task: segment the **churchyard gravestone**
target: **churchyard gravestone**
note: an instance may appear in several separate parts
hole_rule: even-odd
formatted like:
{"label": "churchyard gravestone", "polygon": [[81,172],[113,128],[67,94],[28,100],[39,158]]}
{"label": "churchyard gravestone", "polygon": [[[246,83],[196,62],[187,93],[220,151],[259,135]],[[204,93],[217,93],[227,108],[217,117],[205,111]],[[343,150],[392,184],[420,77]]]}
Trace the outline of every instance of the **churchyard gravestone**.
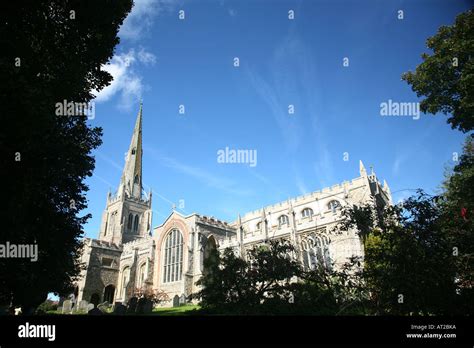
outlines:
{"label": "churchyard gravestone", "polygon": [[132,297],[131,299],[130,297],[128,304],[127,313],[135,313],[137,305],[138,299],[136,297]]}
{"label": "churchyard gravestone", "polygon": [[103,312],[105,312],[112,306],[106,301],[102,303],[96,308],[98,308]]}
{"label": "churchyard gravestone", "polygon": [[87,311],[88,301],[84,300],[81,300],[78,305],[78,311]]}
{"label": "churchyard gravestone", "polygon": [[137,303],[136,313],[139,314],[147,314],[151,313],[152,309],[152,304],[150,300],[146,298],[140,298]]}
{"label": "churchyard gravestone", "polygon": [[70,314],[72,308],[72,304],[70,300],[66,300],[63,302],[62,313],[63,314]]}
{"label": "churchyard gravestone", "polygon": [[151,313],[153,310],[153,302],[151,300],[147,299],[146,303],[145,301],[144,312],[146,314]]}
{"label": "churchyard gravestone", "polygon": [[127,311],[127,307],[121,303],[116,303],[114,307],[114,309],[113,313],[117,315],[122,315],[126,313]]}
{"label": "churchyard gravestone", "polygon": [[178,295],[175,295],[173,298],[173,307],[178,307],[180,304],[179,305],[180,299]]}

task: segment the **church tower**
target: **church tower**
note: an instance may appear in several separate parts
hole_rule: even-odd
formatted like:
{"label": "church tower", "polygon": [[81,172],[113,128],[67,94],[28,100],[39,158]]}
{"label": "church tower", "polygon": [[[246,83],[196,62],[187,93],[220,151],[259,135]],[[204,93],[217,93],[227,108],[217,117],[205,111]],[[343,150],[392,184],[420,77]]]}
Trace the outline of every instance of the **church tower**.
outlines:
{"label": "church tower", "polygon": [[143,194],[142,175],[142,105],[141,103],[131,141],[126,157],[123,171],[117,192],[114,196],[109,192],[107,198],[106,207],[103,214],[99,237],[98,239],[120,245],[138,239],[151,234],[151,220],[152,216],[151,205],[152,198],[151,191],[146,196]]}

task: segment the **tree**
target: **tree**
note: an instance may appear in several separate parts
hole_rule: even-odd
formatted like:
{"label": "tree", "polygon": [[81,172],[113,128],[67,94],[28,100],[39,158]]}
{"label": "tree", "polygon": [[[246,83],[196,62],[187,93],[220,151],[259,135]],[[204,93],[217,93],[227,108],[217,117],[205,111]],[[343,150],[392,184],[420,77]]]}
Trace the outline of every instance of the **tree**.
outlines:
{"label": "tree", "polygon": [[427,40],[427,47],[433,51],[431,55],[426,53],[422,54],[423,62],[416,68],[415,72],[408,72],[402,75],[402,79],[406,81],[418,95],[427,97],[419,104],[422,112],[451,114],[447,121],[454,128],[466,132],[474,130],[474,96],[472,92],[474,87],[474,10],[470,10],[457,16],[454,26],[441,26],[437,34]]}
{"label": "tree", "polygon": [[443,185],[444,190],[440,204],[442,211],[443,227],[446,231],[453,247],[454,261],[455,262],[458,290],[464,303],[460,305],[467,310],[470,309],[471,314],[474,310],[474,135],[470,135],[466,140],[463,148],[463,152],[457,163],[447,177]]}
{"label": "tree", "polygon": [[[370,295],[370,303],[371,311],[375,314],[391,314],[400,315],[423,314],[449,314],[458,313],[464,310],[459,306],[460,298],[456,291],[456,276],[455,257],[452,252],[453,245],[445,226],[442,210],[437,203],[437,197],[430,197],[420,190],[417,195],[411,197],[399,205],[386,207],[378,219],[374,220],[374,226],[366,237],[364,267],[362,275],[367,290]],[[348,214],[350,216],[356,216],[365,222],[369,218],[360,215]],[[367,209],[368,214],[375,214]]]}
{"label": "tree", "polygon": [[363,287],[362,278],[360,274],[361,267],[360,260],[353,258],[339,268],[319,266],[313,269],[303,269],[298,261],[295,247],[283,240],[274,240],[265,244],[257,245],[248,251],[246,259],[236,256],[232,249],[226,249],[220,258],[217,250],[215,255],[204,260],[205,272],[197,284],[203,286],[201,291],[192,297],[201,299],[201,306],[205,312],[214,313],[239,314],[302,315],[336,315],[361,314],[365,313],[364,307],[368,297]]}
{"label": "tree", "polygon": [[81,249],[82,226],[91,215],[79,215],[87,203],[85,193],[88,189],[84,182],[94,168],[94,159],[90,152],[101,144],[101,128],[90,128],[81,112],[72,117],[56,115],[58,102],[88,103],[93,97],[92,91],[101,89],[111,83],[112,76],[100,68],[113,57],[114,47],[120,42],[116,32],[133,5],[131,0],[109,1],[20,1],[12,3],[2,2],[0,10],[0,42],[2,49],[0,60],[0,102],[2,106],[2,130],[0,134],[0,157],[2,172],[9,174],[2,182],[2,200],[6,205],[0,212],[1,229],[0,244],[34,244],[38,246],[38,258],[36,263],[24,258],[0,258],[0,304],[22,305],[24,313],[31,313],[33,307],[44,301],[48,292],[65,293],[79,273],[81,267],[77,262]]}
{"label": "tree", "polygon": [[289,288],[292,278],[298,275],[300,271],[300,264],[293,256],[294,249],[290,244],[277,241],[269,241],[268,243],[256,246],[249,250],[246,259],[236,256],[230,247],[226,249],[221,256],[209,257],[209,263],[205,263],[205,268],[210,268],[196,284],[202,286],[202,290],[192,297],[201,299],[201,305],[205,311],[239,314],[252,314],[275,313],[278,307],[275,303],[288,302],[290,295]]}
{"label": "tree", "polygon": [[170,301],[170,299],[168,295],[165,291],[157,289],[154,290],[152,286],[151,285],[147,285],[140,288],[135,288],[134,292],[132,297],[136,297],[138,299],[144,298],[150,301],[153,305],[157,305],[161,303]]}
{"label": "tree", "polygon": [[369,298],[362,275],[361,259],[358,257],[352,257],[340,267],[325,267],[321,265],[309,270],[304,270],[299,277],[299,281],[292,285],[292,292],[294,296],[294,304],[291,309],[292,314],[325,315],[356,315],[369,314],[367,302]]}

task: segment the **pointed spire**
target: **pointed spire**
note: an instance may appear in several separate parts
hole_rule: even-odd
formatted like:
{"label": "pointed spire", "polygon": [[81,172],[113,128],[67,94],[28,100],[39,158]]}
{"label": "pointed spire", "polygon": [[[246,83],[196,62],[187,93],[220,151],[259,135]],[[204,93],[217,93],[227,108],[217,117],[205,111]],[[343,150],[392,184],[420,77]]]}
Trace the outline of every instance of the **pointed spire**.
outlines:
{"label": "pointed spire", "polygon": [[391,192],[389,187],[388,184],[384,178],[383,185],[383,187],[384,191],[385,191],[390,194]]}
{"label": "pointed spire", "polygon": [[120,184],[119,193],[122,197],[126,194],[131,197],[138,199],[141,199],[142,195],[142,152],[143,154],[142,145],[142,103],[141,102],[134,130],[128,152],[127,152],[125,164]]}
{"label": "pointed spire", "polygon": [[360,159],[359,164],[360,177],[361,176],[367,176],[367,172],[364,165],[362,161]]}
{"label": "pointed spire", "polygon": [[390,205],[392,204],[392,200],[391,191],[389,186],[385,179],[384,180],[383,185],[383,189],[387,195],[389,199],[389,203]]}

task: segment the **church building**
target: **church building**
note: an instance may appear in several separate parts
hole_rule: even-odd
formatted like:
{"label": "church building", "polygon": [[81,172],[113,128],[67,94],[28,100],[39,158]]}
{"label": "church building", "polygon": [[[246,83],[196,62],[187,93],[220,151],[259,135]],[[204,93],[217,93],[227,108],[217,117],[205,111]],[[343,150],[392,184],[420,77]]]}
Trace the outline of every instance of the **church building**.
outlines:
{"label": "church building", "polygon": [[260,243],[275,239],[288,240],[297,248],[301,263],[309,268],[321,263],[327,266],[340,266],[352,256],[364,256],[364,250],[356,231],[334,234],[331,229],[341,220],[340,209],[347,205],[363,205],[368,203],[380,206],[392,204],[390,189],[385,181],[381,184],[373,171],[368,174],[363,164],[359,162],[359,176],[351,180],[317,191],[243,214],[236,213],[236,221],[228,222],[195,213],[185,216],[173,209],[167,219],[159,226],[152,228],[152,193],[143,191],[142,174],[142,104],[139,111],[119,186],[115,194],[108,193],[98,239],[85,238],[81,262],[86,265],[77,284],[75,293],[77,301],[85,300],[92,303],[127,303],[137,290],[146,288],[165,292],[171,300],[164,305],[175,305],[179,298],[184,298],[199,290],[196,283],[203,273],[204,260],[211,249],[216,248],[220,250],[231,247],[239,256],[246,257],[247,250]]}

